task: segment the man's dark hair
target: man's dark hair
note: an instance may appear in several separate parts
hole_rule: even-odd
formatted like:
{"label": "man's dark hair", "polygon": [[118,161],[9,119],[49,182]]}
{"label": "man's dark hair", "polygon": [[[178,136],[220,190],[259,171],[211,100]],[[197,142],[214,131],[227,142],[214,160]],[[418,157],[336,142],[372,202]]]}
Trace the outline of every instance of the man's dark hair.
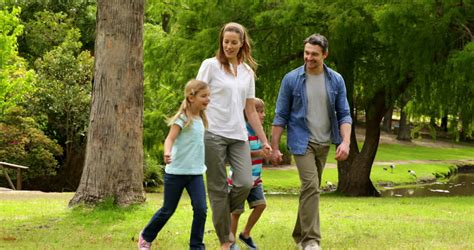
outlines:
{"label": "man's dark hair", "polygon": [[326,54],[328,51],[328,41],[325,36],[324,36],[320,34],[313,34],[304,40],[304,45],[306,45],[308,43],[312,45],[319,45],[323,50]]}

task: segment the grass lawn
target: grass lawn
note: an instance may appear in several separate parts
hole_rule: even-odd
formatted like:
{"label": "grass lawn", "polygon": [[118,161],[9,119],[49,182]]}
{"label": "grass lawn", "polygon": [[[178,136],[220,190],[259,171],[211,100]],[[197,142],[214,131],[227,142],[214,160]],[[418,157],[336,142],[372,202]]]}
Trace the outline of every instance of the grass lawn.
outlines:
{"label": "grass lawn", "polygon": [[[321,215],[323,240],[322,244],[323,248],[392,249],[419,249],[423,248],[446,249],[472,249],[474,242],[472,231],[474,227],[474,209],[472,197],[393,198],[349,198],[332,195],[321,195]],[[115,208],[106,204],[94,209],[82,208],[68,209],[67,204],[73,193],[30,195],[25,193],[17,194],[2,193],[0,197],[0,249],[135,249],[137,235],[162,202],[162,194],[149,194],[145,205],[126,208]],[[269,195],[267,209],[253,231],[253,237],[262,249],[296,249],[291,237],[298,204],[298,195]],[[190,201],[186,194],[181,201],[177,211],[159,235],[155,243],[161,249],[187,249],[192,212]],[[218,249],[218,241],[213,228],[209,211],[206,227],[205,242],[208,249]],[[240,227],[242,227],[249,213],[244,213],[241,219]]]}
{"label": "grass lawn", "polygon": [[[381,182],[391,182],[395,184],[406,184],[415,183],[417,179],[408,173],[409,169],[415,171],[418,179],[423,178],[435,177],[437,175],[447,175],[454,166],[451,164],[443,164],[409,164],[397,165],[393,172],[390,169],[384,170],[388,166],[378,165],[373,166],[371,173],[371,180],[376,185]],[[267,192],[298,192],[300,183],[299,180],[297,168],[284,169],[272,168],[265,168],[262,172],[264,187]],[[329,181],[334,184],[337,184],[338,180],[338,173],[336,168],[324,168],[321,186],[323,187],[327,186],[326,181]]]}
{"label": "grass lawn", "polygon": [[[380,144],[378,148],[375,160],[381,162],[386,161],[390,162],[397,161],[430,160],[474,160],[474,147],[450,148],[442,147],[429,147],[394,144]],[[327,162],[332,163],[337,163],[334,159],[335,155],[335,146],[331,145],[328,157]],[[361,147],[362,143],[359,143],[359,147]]]}
{"label": "grass lawn", "polygon": [[[363,249],[473,249],[474,243],[474,201],[473,197],[416,197],[353,198],[343,197],[332,194],[323,194],[321,198],[322,246],[326,248],[346,249],[350,248]],[[146,204],[125,208],[115,208],[111,203],[105,203],[94,209],[83,207],[68,209],[67,204],[74,194],[68,193],[0,192],[0,249],[135,249],[138,232],[142,229],[162,203],[162,194],[148,194]],[[267,208],[252,234],[260,249],[297,249],[291,236],[298,205],[298,196],[290,193],[297,193],[300,185],[297,168],[267,168],[263,170],[264,189],[268,192],[282,192],[291,194],[267,196]],[[445,175],[450,172],[453,165],[447,162],[427,163],[398,162],[393,172],[384,165],[376,163],[385,161],[474,160],[473,148],[435,148],[381,144],[371,174],[371,180],[376,184],[380,182],[392,182],[398,184],[414,183],[416,179],[408,174],[408,170],[415,170],[418,178]],[[161,249],[187,249],[192,215],[192,208],[188,196],[184,195],[176,212],[154,242]],[[219,249],[219,243],[215,234],[211,219],[212,214],[209,208],[206,226],[205,242],[208,249]],[[337,169],[327,167],[323,174],[322,186],[326,186],[326,181],[337,184]],[[249,214],[248,211],[241,216],[240,228],[242,228]],[[331,149],[327,162],[334,162],[334,149]]]}

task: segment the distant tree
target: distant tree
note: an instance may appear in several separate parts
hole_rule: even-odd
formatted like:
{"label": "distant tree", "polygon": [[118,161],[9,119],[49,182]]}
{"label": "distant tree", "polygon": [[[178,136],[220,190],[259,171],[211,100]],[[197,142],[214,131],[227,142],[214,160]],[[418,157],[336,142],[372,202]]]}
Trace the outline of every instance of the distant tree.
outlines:
{"label": "distant tree", "polygon": [[5,10],[0,10],[0,23],[3,27],[0,31],[0,144],[0,158],[3,161],[29,166],[29,170],[24,173],[26,183],[25,188],[32,188],[31,178],[35,178],[55,176],[58,165],[56,157],[60,156],[62,152],[61,148],[57,143],[46,136],[40,128],[41,126],[24,108],[28,99],[36,90],[34,84],[36,80],[36,76],[34,70],[28,70],[26,61],[22,58],[18,56],[17,45],[17,38],[21,33],[23,28],[18,17],[19,13],[19,9],[13,7],[10,12]]}
{"label": "distant tree", "polygon": [[0,31],[0,109],[0,118],[11,108],[16,106],[24,100],[27,94],[31,92],[33,88],[32,84],[35,78],[34,71],[28,70],[25,60],[18,56],[17,43],[17,37],[21,35],[23,31],[23,28],[18,17],[20,10],[14,7],[11,12],[4,10],[0,10],[0,24],[2,24],[2,28]]}
{"label": "distant tree", "polygon": [[89,51],[81,51],[82,45],[79,41],[79,30],[73,28],[68,31],[60,44],[42,55],[35,63],[38,79],[35,85],[36,90],[32,95],[28,108],[43,125],[43,129],[48,136],[58,142],[64,148],[64,155],[58,159],[61,165],[55,180],[48,183],[49,189],[62,190],[75,190],[79,183],[84,162],[87,128],[89,117],[91,88],[93,73],[93,59]]}
{"label": "distant tree", "polygon": [[143,34],[144,0],[131,1],[121,0],[117,1],[99,0],[97,4],[97,33],[95,51],[95,62],[94,83],[85,164],[79,188],[69,203],[70,206],[81,203],[95,204],[107,198],[113,198],[116,204],[125,205],[144,202],[145,198],[142,182],[143,178],[143,143],[142,139],[143,121]]}
{"label": "distant tree", "polygon": [[[41,55],[35,56],[29,52],[31,48],[37,52],[42,47],[39,45],[45,45],[49,42],[56,40],[63,34],[63,27],[68,26],[79,28],[81,35],[80,40],[84,50],[93,51],[95,34],[96,0],[70,0],[66,1],[62,0],[30,0],[26,1],[6,1],[7,6],[11,5],[22,8],[20,17],[27,31],[19,40],[21,55],[33,62]],[[31,39],[30,33],[40,40]],[[53,48],[46,48],[44,52],[51,50]],[[43,31],[43,35],[37,34]],[[44,31],[50,29],[49,33]]]}

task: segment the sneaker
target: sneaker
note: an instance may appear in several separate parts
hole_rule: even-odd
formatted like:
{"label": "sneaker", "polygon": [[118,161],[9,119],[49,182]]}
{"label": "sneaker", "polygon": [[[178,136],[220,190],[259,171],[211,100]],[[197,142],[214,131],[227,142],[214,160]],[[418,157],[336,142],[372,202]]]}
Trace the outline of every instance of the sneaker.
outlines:
{"label": "sneaker", "polygon": [[322,248],[315,242],[311,242],[311,243],[305,246],[304,249],[305,250],[321,250]]}
{"label": "sneaker", "polygon": [[140,232],[138,242],[138,249],[141,250],[150,250],[151,248],[151,242],[147,242],[142,236],[142,232]]}
{"label": "sneaker", "polygon": [[257,248],[256,244],[255,244],[250,236],[248,238],[244,238],[243,234],[241,232],[239,235],[239,240],[243,242],[247,247],[248,249],[252,250],[256,250]]}
{"label": "sneaker", "polygon": [[297,245],[298,250],[303,250],[302,243],[303,242],[299,242]]}
{"label": "sneaker", "polygon": [[240,250],[240,249],[239,245],[235,242],[234,242],[230,245],[229,249],[232,250]]}

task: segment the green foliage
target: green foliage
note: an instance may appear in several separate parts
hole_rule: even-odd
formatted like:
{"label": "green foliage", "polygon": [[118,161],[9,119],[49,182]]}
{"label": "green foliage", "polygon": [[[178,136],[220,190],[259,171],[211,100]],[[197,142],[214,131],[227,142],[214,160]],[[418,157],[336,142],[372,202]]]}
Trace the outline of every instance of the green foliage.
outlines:
{"label": "green foliage", "polygon": [[[96,1],[92,0],[70,0],[66,1],[60,0],[30,0],[26,1],[7,1],[6,6],[15,6],[22,9],[21,18],[27,32],[32,31],[34,37],[41,40],[30,40],[27,33],[20,40],[20,48],[23,57],[28,58],[29,62],[33,62],[43,54],[36,54],[34,55],[30,53],[30,48],[39,53],[40,46],[37,47],[35,44],[49,46],[49,49],[43,46],[41,49],[45,52],[53,49],[50,46],[59,45],[60,37],[66,34],[65,29],[68,29],[68,26],[73,26],[79,29],[83,35],[80,39],[84,49],[92,51],[94,47],[95,31],[96,5]],[[42,36],[41,32],[45,32]],[[55,44],[47,44],[52,42]],[[36,30],[38,28],[41,30]]]}
{"label": "green foliage", "polygon": [[159,164],[157,160],[149,156],[145,156],[144,177],[144,185],[146,189],[146,191],[150,192],[151,191],[155,191],[157,187],[162,186],[163,182],[164,168],[163,166]]}
{"label": "green foliage", "polygon": [[66,14],[61,12],[59,13],[55,13],[48,11],[43,11],[34,13],[34,18],[25,24],[25,32],[23,44],[25,48],[22,54],[32,62],[50,50],[64,42],[67,37],[69,32],[72,28],[72,20],[68,18]]}
{"label": "green foliage", "polygon": [[36,91],[31,99],[29,108],[38,118],[43,125],[46,132],[50,137],[55,139],[66,148],[66,155],[71,153],[71,149],[84,146],[89,116],[90,102],[90,97],[93,73],[93,59],[88,51],[80,51],[81,43],[78,41],[80,36],[78,29],[69,29],[63,42],[52,50],[46,53],[39,59],[35,63],[38,76],[38,80],[35,84]]}
{"label": "green foliage", "polygon": [[39,129],[37,124],[32,118],[25,115],[25,111],[20,108],[12,108],[0,121],[0,158],[3,161],[28,166],[28,170],[24,172],[25,180],[37,177],[45,177],[55,175],[58,165],[56,158],[62,154],[62,148],[54,141],[50,139]]}
{"label": "green foliage", "polygon": [[[445,97],[443,101],[444,102],[449,114],[455,114],[453,125],[456,128],[460,125],[460,129],[456,129],[454,131],[458,139],[460,132],[464,133],[464,136],[468,138],[474,138],[474,83],[474,73],[472,69],[474,68],[474,42],[470,42],[461,50],[452,52],[448,60],[445,74],[446,76],[445,81],[450,82],[450,84],[446,84],[437,90],[440,95]],[[445,91],[451,94],[450,95],[442,94],[441,91]]]}
{"label": "green foliage", "polygon": [[17,37],[21,34],[23,27],[18,19],[19,9],[14,8],[10,13],[0,9],[0,26],[3,28],[0,31],[0,101],[0,120],[8,110],[22,103],[27,95],[33,90],[32,84],[35,78],[35,75],[33,71],[27,69],[25,61],[17,55]]}
{"label": "green foliage", "polygon": [[17,55],[17,44],[16,39],[21,33],[23,27],[18,20],[19,9],[13,8],[11,12],[0,10],[0,25],[2,28],[0,35],[0,98],[2,101],[0,103],[0,159],[7,162],[20,164],[31,167],[24,174],[26,181],[31,178],[55,175],[58,163],[56,158],[62,154],[62,150],[57,143],[46,136],[40,129],[36,120],[29,116],[23,108],[27,100],[35,90],[34,84],[36,79],[34,71],[28,70],[25,60]]}

